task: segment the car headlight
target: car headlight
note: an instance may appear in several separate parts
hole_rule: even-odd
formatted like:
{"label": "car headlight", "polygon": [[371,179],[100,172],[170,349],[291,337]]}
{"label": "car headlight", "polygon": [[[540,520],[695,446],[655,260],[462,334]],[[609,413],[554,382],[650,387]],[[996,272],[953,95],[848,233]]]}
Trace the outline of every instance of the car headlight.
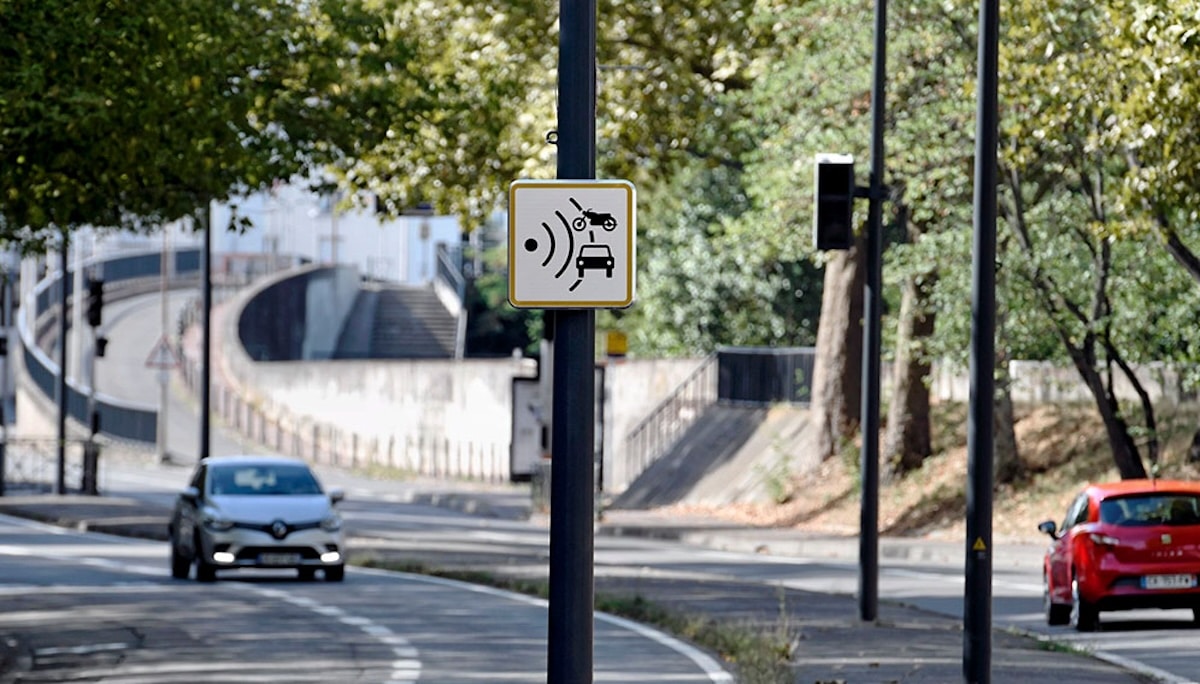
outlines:
{"label": "car headlight", "polygon": [[220,532],[227,531],[233,528],[235,522],[217,514],[209,514],[204,516],[203,521],[203,525],[207,528],[211,530]]}
{"label": "car headlight", "polygon": [[342,525],[342,519],[336,514],[332,514],[321,521],[321,528],[328,532],[335,532],[341,529]]}

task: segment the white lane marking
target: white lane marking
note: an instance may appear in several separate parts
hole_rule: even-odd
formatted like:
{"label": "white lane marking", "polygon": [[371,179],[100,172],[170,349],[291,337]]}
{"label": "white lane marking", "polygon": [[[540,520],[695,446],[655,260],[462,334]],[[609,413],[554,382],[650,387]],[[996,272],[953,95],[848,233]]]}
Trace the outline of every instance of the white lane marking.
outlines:
{"label": "white lane marking", "polygon": [[[337,607],[322,604],[310,598],[295,596],[276,589],[229,583],[228,587],[253,592],[265,598],[284,601],[305,610],[336,619],[349,626],[356,627],[362,632],[390,649],[395,658],[387,684],[415,684],[418,680],[422,669],[418,650],[405,638],[395,634],[385,626],[376,624],[369,618],[349,615]],[[164,572],[160,567],[128,564],[108,559],[79,556],[61,552],[48,554],[49,549],[33,549],[29,547],[10,545],[0,545],[0,555],[40,558],[55,561],[66,561],[109,570],[155,576],[160,576]],[[127,645],[101,644],[77,647],[90,650],[83,653],[122,649]],[[11,585],[0,588],[0,595],[13,593],[13,589],[22,589],[27,585]],[[48,654],[58,655],[54,649],[42,649]],[[72,649],[57,649],[63,653],[77,653]],[[44,591],[50,588],[38,586],[37,591]],[[124,585],[146,584],[150,583],[120,583]]]}
{"label": "white lane marking", "polygon": [[60,655],[85,655],[103,652],[125,650],[131,646],[127,643],[121,642],[111,642],[107,643],[82,645],[71,647],[47,647],[33,650],[36,657],[50,657]]}
{"label": "white lane marking", "polygon": [[347,614],[338,607],[324,605],[309,597],[297,596],[273,589],[241,585],[245,589],[273,599],[281,600],[303,609],[336,619],[343,624],[357,628],[369,637],[390,648],[392,653],[397,659],[393,661],[391,674],[385,684],[415,684],[419,679],[422,669],[418,650],[405,638],[394,633],[390,628],[376,623],[369,618]]}
{"label": "white lane marking", "polygon": [[[706,653],[678,639],[652,628],[602,612],[596,612],[595,619],[633,632],[643,637],[651,639],[689,659],[701,669],[711,682],[722,684],[731,684],[735,681],[730,673],[726,672],[717,661]],[[355,568],[359,573],[386,576],[402,575],[409,579],[503,598],[521,603],[543,607],[549,607],[547,600],[485,586],[437,577],[366,568]]]}
{"label": "white lane marking", "polygon": [[644,637],[655,641],[686,656],[702,669],[713,683],[727,683],[731,684],[735,681],[732,676],[721,667],[719,663],[705,653],[671,636],[637,623],[616,616],[597,612],[595,618],[636,633]]}
{"label": "white lane marking", "polygon": [[[929,580],[935,583],[943,583],[952,582],[957,586],[966,584],[964,575],[958,574],[911,570],[896,568],[885,568],[881,572],[884,576],[903,577],[922,580]],[[1003,588],[1014,589],[1034,595],[1040,596],[1043,590],[1042,585],[1033,583],[998,580],[993,579],[992,588]]]}

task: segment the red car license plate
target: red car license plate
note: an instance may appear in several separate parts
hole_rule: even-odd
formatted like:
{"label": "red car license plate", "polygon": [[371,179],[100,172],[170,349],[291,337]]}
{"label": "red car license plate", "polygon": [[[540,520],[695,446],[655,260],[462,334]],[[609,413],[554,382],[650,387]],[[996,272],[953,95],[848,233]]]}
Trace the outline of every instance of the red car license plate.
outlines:
{"label": "red car license plate", "polygon": [[259,564],[266,566],[284,566],[297,564],[300,560],[299,554],[283,553],[264,553],[259,555]]}
{"label": "red car license plate", "polygon": [[1183,589],[1196,587],[1197,579],[1195,575],[1183,574],[1172,574],[1170,575],[1150,575],[1142,577],[1142,586],[1146,589]]}

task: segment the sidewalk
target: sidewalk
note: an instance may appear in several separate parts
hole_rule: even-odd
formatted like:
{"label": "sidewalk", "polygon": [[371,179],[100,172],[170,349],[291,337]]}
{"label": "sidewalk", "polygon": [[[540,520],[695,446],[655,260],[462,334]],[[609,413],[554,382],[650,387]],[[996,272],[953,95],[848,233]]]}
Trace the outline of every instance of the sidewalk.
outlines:
{"label": "sidewalk", "polygon": [[[726,624],[754,625],[791,637],[796,684],[881,684],[897,682],[944,684],[962,681],[963,631],[958,620],[881,600],[876,622],[859,621],[856,598],[791,590],[749,581],[693,579],[685,575],[597,573],[596,593],[639,596],[664,607],[690,615],[703,615]],[[650,513],[610,512],[597,525],[596,536],[631,536],[674,539],[726,550],[769,552],[778,555],[818,555],[824,557],[852,557],[857,551],[857,540],[806,535],[784,530],[749,529],[698,519],[678,519]],[[35,519],[66,527],[164,541],[168,509],[123,497],[33,495],[0,497],[0,513]],[[1110,684],[1156,681],[1095,658],[1049,648],[1035,639],[997,630],[992,647],[993,681],[1029,684],[1063,684],[1067,682]],[[430,482],[411,489],[404,499],[460,510],[478,516],[520,519],[530,517],[528,499],[519,488],[470,486]],[[902,557],[914,548],[897,540],[881,541],[881,557]],[[0,672],[6,660],[5,645],[0,641]],[[947,545],[946,553],[961,552],[956,545]],[[428,565],[437,559],[414,559]],[[514,563],[531,560],[514,558]]]}

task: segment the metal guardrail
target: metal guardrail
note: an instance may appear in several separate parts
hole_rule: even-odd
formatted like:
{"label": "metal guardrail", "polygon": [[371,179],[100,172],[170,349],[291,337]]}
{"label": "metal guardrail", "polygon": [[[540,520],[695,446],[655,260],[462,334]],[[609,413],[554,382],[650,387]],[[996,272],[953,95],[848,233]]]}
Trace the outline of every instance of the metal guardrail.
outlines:
{"label": "metal guardrail", "polygon": [[780,403],[807,404],[811,398],[813,370],[815,362],[815,348],[789,348],[725,347],[709,355],[696,370],[629,432],[625,440],[625,467],[630,482],[669,451],[710,406],[717,404],[740,406],[767,406]]}
{"label": "metal guardrail", "polygon": [[764,348],[760,347],[722,347],[717,352],[718,376],[717,394],[719,402],[747,406],[767,406],[778,403],[807,404],[811,401],[813,375],[815,364],[815,347]]}
{"label": "metal guardrail", "polygon": [[[0,440],[0,496],[49,493],[55,490],[57,479],[57,440],[52,438],[9,438]],[[85,440],[67,440],[65,452],[65,478],[69,491],[96,494],[96,474],[85,467]]]}
{"label": "metal guardrail", "polygon": [[628,481],[632,481],[666,453],[703,413],[705,409],[717,402],[717,354],[713,353],[704,359],[699,366],[665,399],[656,406],[647,416],[631,429],[625,440],[624,450]]}
{"label": "metal guardrail", "polygon": [[465,348],[467,321],[467,315],[465,301],[466,281],[462,271],[462,247],[450,248],[444,244],[438,244],[437,249],[437,278],[453,295],[457,303],[456,317],[455,358],[462,359],[465,354]]}
{"label": "metal guardrail", "polygon": [[[66,287],[69,301],[72,294],[74,271],[68,270],[65,275],[55,270],[36,285],[29,299],[33,304],[33,312],[23,312],[18,318],[18,326],[24,352],[23,359],[29,376],[46,397],[53,401],[57,394],[58,364],[40,346],[39,341],[47,334],[57,335],[58,315],[70,313],[59,311],[60,287]],[[107,299],[111,300],[155,290],[158,286],[162,257],[160,251],[90,259],[81,266],[86,270],[102,264]],[[102,432],[112,436],[152,443],[157,441],[157,411],[129,404],[97,393],[96,404]],[[201,264],[201,251],[198,247],[173,251],[175,278],[191,282],[198,276]],[[67,387],[67,414],[82,424],[89,425],[87,393],[68,380]]]}

